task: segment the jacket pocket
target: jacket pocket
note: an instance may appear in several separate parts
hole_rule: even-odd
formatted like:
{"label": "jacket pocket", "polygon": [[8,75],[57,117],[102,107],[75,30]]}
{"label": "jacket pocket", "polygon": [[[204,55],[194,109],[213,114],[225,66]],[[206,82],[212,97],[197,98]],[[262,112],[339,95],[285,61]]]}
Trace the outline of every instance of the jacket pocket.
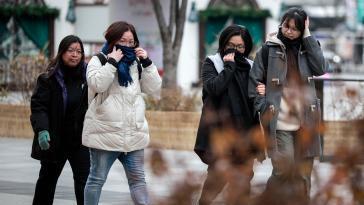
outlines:
{"label": "jacket pocket", "polygon": [[143,127],[145,118],[145,110],[146,108],[145,103],[143,99],[139,94],[136,99],[135,106],[135,119],[136,127],[137,129],[141,129]]}
{"label": "jacket pocket", "polygon": [[313,112],[316,123],[317,121],[317,126],[320,126],[321,120],[322,111],[321,110],[321,104],[320,99],[317,98],[315,101],[315,104],[313,104],[317,107],[315,109],[311,109],[312,113]]}
{"label": "jacket pocket", "polygon": [[267,84],[271,84],[273,89],[274,88],[282,86],[285,80],[286,72],[286,58],[285,53],[279,50],[273,50],[275,51],[269,53],[269,57],[268,61],[269,65],[270,65],[268,70],[267,71],[267,76],[268,76],[267,80]]}
{"label": "jacket pocket", "polygon": [[119,101],[118,102],[114,95],[110,95],[99,105],[95,105],[95,116],[97,120],[104,121],[121,122],[123,114],[123,107]]}
{"label": "jacket pocket", "polygon": [[309,104],[307,109],[306,112],[306,125],[308,126],[316,132],[318,132],[320,128],[321,118],[321,106],[320,99],[316,98]]}

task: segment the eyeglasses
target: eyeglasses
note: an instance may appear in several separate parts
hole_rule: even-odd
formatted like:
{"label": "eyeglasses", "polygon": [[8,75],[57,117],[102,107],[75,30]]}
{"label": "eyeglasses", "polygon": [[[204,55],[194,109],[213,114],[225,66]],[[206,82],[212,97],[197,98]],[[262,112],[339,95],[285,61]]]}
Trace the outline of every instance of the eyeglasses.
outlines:
{"label": "eyeglasses", "polygon": [[82,51],[77,49],[68,48],[67,51],[67,52],[71,54],[74,53],[77,55],[82,55]]}
{"label": "eyeglasses", "polygon": [[122,46],[132,47],[136,46],[136,42],[134,41],[128,41],[130,42],[124,41],[119,41],[119,44]]}
{"label": "eyeglasses", "polygon": [[234,49],[241,50],[245,49],[245,46],[242,44],[236,45],[232,43],[227,43],[226,48],[227,49]]}
{"label": "eyeglasses", "polygon": [[291,30],[291,32],[299,32],[299,30],[295,27],[291,28],[293,27],[288,27],[290,26],[286,23],[285,22],[282,26],[282,29],[286,31]]}

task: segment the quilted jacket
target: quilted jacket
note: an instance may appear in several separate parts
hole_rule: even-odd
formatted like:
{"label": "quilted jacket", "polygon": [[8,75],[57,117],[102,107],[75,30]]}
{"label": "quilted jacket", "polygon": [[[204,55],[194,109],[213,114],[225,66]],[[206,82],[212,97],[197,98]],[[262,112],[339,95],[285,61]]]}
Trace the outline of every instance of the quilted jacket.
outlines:
{"label": "quilted jacket", "polygon": [[103,66],[97,56],[93,56],[88,65],[86,76],[89,89],[89,108],[85,116],[84,126],[82,136],[82,144],[88,147],[111,151],[128,152],[145,148],[148,145],[150,140],[147,121],[145,117],[145,103],[143,97],[143,93],[151,95],[155,97],[159,97],[162,81],[159,75],[156,67],[153,63],[143,69],[140,80],[139,78],[136,60],[130,67],[130,74],[134,82],[128,85],[128,87],[120,86],[118,80],[117,68],[108,62]]}

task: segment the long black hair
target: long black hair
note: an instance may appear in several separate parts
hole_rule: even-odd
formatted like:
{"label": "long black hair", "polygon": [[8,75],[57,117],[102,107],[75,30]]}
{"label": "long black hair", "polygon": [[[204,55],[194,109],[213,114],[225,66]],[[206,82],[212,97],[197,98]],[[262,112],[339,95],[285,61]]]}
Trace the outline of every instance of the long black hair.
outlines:
{"label": "long black hair", "polygon": [[71,44],[75,43],[79,43],[81,48],[82,56],[80,62],[77,67],[84,64],[84,61],[85,57],[83,44],[81,40],[78,36],[72,35],[68,35],[62,39],[59,45],[57,54],[54,59],[52,59],[47,68],[47,71],[53,70],[54,67],[58,64],[63,64],[62,56],[67,50],[70,46]]}
{"label": "long black hair", "polygon": [[288,21],[292,19],[294,20],[296,28],[301,32],[301,36],[303,35],[305,27],[305,21],[307,18],[307,13],[302,9],[297,7],[293,7],[286,10],[281,19],[280,26],[281,27],[283,23],[287,20]]}
{"label": "long black hair", "polygon": [[252,49],[253,45],[252,37],[251,36],[247,28],[244,27],[244,26],[233,24],[224,29],[221,34],[219,40],[219,44],[218,51],[222,57],[225,48],[231,37],[238,35],[240,35],[245,45],[245,49],[243,55],[244,57],[248,57]]}

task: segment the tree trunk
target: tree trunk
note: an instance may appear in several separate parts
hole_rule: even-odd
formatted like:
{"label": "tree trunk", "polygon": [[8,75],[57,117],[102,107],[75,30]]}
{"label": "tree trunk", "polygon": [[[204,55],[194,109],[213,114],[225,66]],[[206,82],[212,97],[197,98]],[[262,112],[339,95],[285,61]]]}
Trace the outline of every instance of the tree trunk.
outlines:
{"label": "tree trunk", "polygon": [[152,0],[153,6],[156,16],[158,23],[162,41],[163,47],[163,68],[164,72],[163,77],[163,88],[177,88],[177,67],[183,34],[184,25],[185,21],[187,4],[187,0],[182,0],[170,1],[169,20],[167,25],[166,19],[163,14],[162,7],[159,0]]}
{"label": "tree trunk", "polygon": [[177,86],[177,70],[176,65],[172,62],[175,62],[172,45],[173,44],[165,42],[163,46],[163,66],[164,64],[163,71],[163,82],[162,87],[165,88],[173,88]]}

